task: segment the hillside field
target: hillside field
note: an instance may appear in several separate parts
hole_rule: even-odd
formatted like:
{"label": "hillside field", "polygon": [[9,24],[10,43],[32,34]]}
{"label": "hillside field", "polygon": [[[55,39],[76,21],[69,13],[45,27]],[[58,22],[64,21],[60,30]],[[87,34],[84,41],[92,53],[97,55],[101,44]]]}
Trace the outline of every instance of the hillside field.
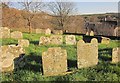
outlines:
{"label": "hillside field", "polygon": [[[91,67],[87,68],[77,69],[77,55],[76,57],[77,51],[77,46],[75,45],[66,45],[65,43],[65,39],[63,45],[44,45],[40,46],[38,45],[39,43],[40,36],[42,36],[42,34],[37,34],[31,33],[33,34],[23,33],[23,37],[24,39],[28,39],[30,42],[30,43],[29,47],[26,47],[25,50],[26,51],[24,56],[22,56],[23,58],[19,63],[19,64],[14,66],[16,67],[15,70],[11,73],[7,73],[1,74],[1,76],[0,80],[2,80],[2,82],[7,81],[19,81],[17,82],[24,81],[120,81],[120,63],[114,64],[111,63],[112,57],[112,48],[120,46],[120,42],[117,41],[119,40],[111,40],[109,45],[101,44],[99,42],[99,47],[98,45],[99,51],[98,49],[99,57],[99,61],[98,65]],[[42,74],[42,59],[41,61],[42,52],[46,51],[49,47],[61,47],[67,50],[68,67],[68,71],[73,72],[65,75],[53,76],[47,77],[43,75]],[[3,45],[17,44],[17,40],[13,39],[0,39],[0,41],[2,42],[2,46]],[[76,35],[76,37],[77,41],[83,38],[80,36]],[[48,34],[47,36],[49,36]],[[65,36],[64,34],[63,36]]]}

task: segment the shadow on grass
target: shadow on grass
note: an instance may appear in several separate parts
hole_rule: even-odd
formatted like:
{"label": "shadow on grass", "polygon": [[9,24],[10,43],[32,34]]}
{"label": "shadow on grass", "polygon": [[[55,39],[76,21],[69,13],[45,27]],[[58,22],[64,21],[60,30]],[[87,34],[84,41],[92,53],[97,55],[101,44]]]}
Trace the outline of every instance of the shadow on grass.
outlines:
{"label": "shadow on grass", "polygon": [[[29,55],[25,55],[21,61],[20,63],[19,61],[19,65],[20,65],[24,64],[24,66],[20,67],[20,69],[25,70],[37,72],[43,72],[42,67],[42,60],[41,56],[36,55],[36,53],[30,53]],[[17,60],[17,59],[16,58],[16,60]],[[21,64],[21,63],[22,63],[23,64]]]}
{"label": "shadow on grass", "polygon": [[30,43],[35,45],[39,45],[39,41],[30,41]]}
{"label": "shadow on grass", "polygon": [[102,37],[100,36],[88,36],[84,35],[83,38],[84,42],[86,43],[90,43],[93,38],[96,38],[98,41],[98,43],[101,43]]}
{"label": "shadow on grass", "polygon": [[112,48],[105,48],[107,49],[102,49],[98,50],[98,56],[99,60],[106,61],[112,61]]}
{"label": "shadow on grass", "polygon": [[77,68],[77,60],[67,60],[68,69],[75,68]]}

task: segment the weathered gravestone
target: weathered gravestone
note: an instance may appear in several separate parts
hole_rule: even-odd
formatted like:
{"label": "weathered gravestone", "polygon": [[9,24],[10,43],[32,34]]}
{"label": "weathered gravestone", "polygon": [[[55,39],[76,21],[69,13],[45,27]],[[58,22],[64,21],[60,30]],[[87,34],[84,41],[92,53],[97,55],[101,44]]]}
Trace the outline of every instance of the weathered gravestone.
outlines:
{"label": "weathered gravestone", "polygon": [[18,41],[18,45],[22,47],[29,47],[29,40],[25,39],[19,39]]}
{"label": "weathered gravestone", "polygon": [[4,59],[7,58],[11,58],[11,57],[15,58],[20,56],[20,54],[24,54],[25,52],[25,51],[21,46],[9,45],[7,46],[2,46],[0,47],[1,53],[1,54],[0,58]]}
{"label": "weathered gravestone", "polygon": [[53,34],[60,35],[64,34],[63,33],[63,31],[61,30],[53,30]]}
{"label": "weathered gravestone", "polygon": [[15,31],[11,33],[11,38],[16,39],[22,39],[23,37],[23,36],[22,32],[18,31]]}
{"label": "weathered gravestone", "polygon": [[104,44],[109,44],[110,43],[110,39],[106,37],[102,37],[101,43]]}
{"label": "weathered gravestone", "polygon": [[1,46],[0,49],[0,55],[1,53],[0,60],[0,72],[9,72],[14,70],[14,60],[13,62],[14,58],[14,55],[8,51],[9,46]]}
{"label": "weathered gravestone", "polygon": [[13,59],[4,59],[4,60],[1,64],[1,72],[10,72],[14,70],[14,63]]}
{"label": "weathered gravestone", "polygon": [[74,35],[67,35],[66,37],[65,35],[66,44],[71,45],[75,45],[76,43],[76,39]]}
{"label": "weathered gravestone", "polygon": [[7,45],[9,46],[1,46],[0,49],[1,50],[0,53],[1,53],[0,60],[1,71],[4,72],[13,71],[14,67],[14,59],[20,56],[20,54],[24,54],[25,52],[23,48],[19,46],[11,45]]}
{"label": "weathered gravestone", "polygon": [[90,36],[94,36],[94,32],[92,30],[90,33]]}
{"label": "weathered gravestone", "polygon": [[54,48],[49,48],[47,51],[42,53],[42,58],[43,70],[43,74],[47,76],[51,76],[61,74],[66,72],[67,70],[67,54],[66,50],[62,49],[59,47],[52,47]]}
{"label": "weathered gravestone", "polygon": [[112,53],[112,63],[116,63],[120,62],[120,47],[116,47],[118,48],[113,48]]}
{"label": "weathered gravestone", "polygon": [[46,35],[50,35],[51,34],[51,30],[49,28],[47,29],[46,29],[45,33]]}
{"label": "weathered gravestone", "polygon": [[36,29],[36,33],[39,34],[45,34],[45,29]]}
{"label": "weathered gravestone", "polygon": [[41,36],[39,41],[39,45],[46,45],[50,44],[50,38],[48,37]]}
{"label": "weathered gravestone", "polygon": [[6,27],[0,27],[0,38],[10,38],[10,29]]}
{"label": "weathered gravestone", "polygon": [[8,52],[8,48],[10,47],[7,46],[0,46],[0,52],[1,56],[0,54],[0,59],[2,62],[5,57],[6,59],[6,53]]}
{"label": "weathered gravestone", "polygon": [[63,44],[63,36],[61,35],[54,35],[50,36],[50,44],[56,45],[60,45]]}
{"label": "weathered gravestone", "polygon": [[98,62],[98,43],[97,39],[93,38],[91,41],[91,43],[86,43],[82,40],[79,40],[77,44],[77,64],[78,68],[83,68],[93,66],[97,64]]}
{"label": "weathered gravestone", "polygon": [[19,57],[21,54],[25,54],[25,49],[22,47],[21,46],[9,45],[9,47],[8,51],[13,54],[15,58]]}

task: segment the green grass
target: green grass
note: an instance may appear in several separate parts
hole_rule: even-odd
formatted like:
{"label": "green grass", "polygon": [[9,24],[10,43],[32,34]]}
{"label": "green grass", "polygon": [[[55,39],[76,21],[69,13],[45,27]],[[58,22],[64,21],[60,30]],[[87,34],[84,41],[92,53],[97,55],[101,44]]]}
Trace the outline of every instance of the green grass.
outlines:
{"label": "green grass", "polygon": [[[24,39],[28,39],[30,42],[30,46],[25,48],[26,52],[25,56],[24,56],[22,61],[17,65],[18,67],[12,72],[14,73],[6,73],[2,74],[2,81],[119,81],[120,77],[120,63],[115,64],[111,64],[110,62],[112,57],[111,55],[112,51],[112,48],[120,46],[120,43],[117,41],[112,40],[108,45],[103,44],[99,44],[99,61],[98,65],[91,67],[87,68],[77,69],[77,49],[76,45],[65,45],[65,43],[64,44],[62,45],[52,45],[40,46],[38,45],[39,39],[39,38],[44,35],[38,34],[32,34],[24,33]],[[73,73],[62,76],[54,76],[46,77],[43,75],[42,74],[42,62],[41,55],[42,57],[42,52],[46,51],[49,47],[60,47],[67,50],[68,62],[68,70],[70,71],[74,71]],[[2,41],[2,45],[17,44],[17,40],[11,39],[3,39]],[[82,37],[82,36],[76,36],[77,41],[83,38]],[[65,36],[64,34],[63,36]],[[64,39],[64,43],[65,41]]]}
{"label": "green grass", "polygon": [[1,45],[5,45],[16,44],[18,43],[18,40],[9,38],[5,38],[7,39],[0,39]]}

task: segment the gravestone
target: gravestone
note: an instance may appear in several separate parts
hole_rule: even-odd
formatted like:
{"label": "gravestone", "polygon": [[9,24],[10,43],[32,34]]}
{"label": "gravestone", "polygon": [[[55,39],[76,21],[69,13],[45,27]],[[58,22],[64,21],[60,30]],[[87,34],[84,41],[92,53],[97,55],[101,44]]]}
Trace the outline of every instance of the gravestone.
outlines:
{"label": "gravestone", "polygon": [[0,27],[0,38],[10,38],[10,29],[6,27]]}
{"label": "gravestone", "polygon": [[88,31],[87,33],[86,31],[86,35],[89,35]]}
{"label": "gravestone", "polygon": [[109,44],[110,43],[110,39],[106,37],[102,37],[101,43],[104,44]]}
{"label": "gravestone", "polygon": [[63,33],[63,31],[61,30],[53,30],[53,34],[60,35],[64,34]]}
{"label": "gravestone", "polygon": [[1,69],[0,68],[1,72],[6,72],[13,71],[14,67],[14,59],[20,56],[20,54],[24,54],[25,52],[25,51],[21,46],[9,45],[7,46],[0,46],[0,51],[1,49],[0,53],[1,53],[0,59],[0,63]]}
{"label": "gravestone", "polygon": [[0,55],[1,53],[0,57],[1,61],[5,58],[6,58],[6,54],[8,51],[8,49],[9,47],[5,45],[6,46],[0,46]]}
{"label": "gravestone", "polygon": [[9,58],[13,56],[15,58],[20,56],[20,54],[24,54],[25,52],[25,50],[20,46],[13,45],[9,45],[7,46],[1,46],[0,49],[2,50],[1,55],[0,57],[4,59],[4,58],[9,57]]}
{"label": "gravestone", "polygon": [[18,45],[17,46],[13,45],[9,45],[9,47],[8,51],[13,54],[15,58],[19,57],[21,54],[25,54],[25,49],[22,47]]}
{"label": "gravestone", "polygon": [[59,45],[63,44],[63,39],[62,35],[54,35],[50,36],[50,44],[55,45]]}
{"label": "gravestone", "polygon": [[36,29],[36,34],[45,34],[45,29]]}
{"label": "gravestone", "polygon": [[22,32],[18,31],[15,31],[11,33],[11,38],[16,39],[22,39],[23,37],[23,36]]}
{"label": "gravestone", "polygon": [[43,70],[43,74],[47,76],[52,76],[61,74],[66,72],[67,70],[67,54],[66,50],[62,49],[59,47],[52,47],[54,48],[49,48],[47,51],[42,53],[42,58]]}
{"label": "gravestone", "polygon": [[89,67],[96,65],[97,65],[98,61],[98,43],[97,39],[93,38],[91,41],[91,43],[86,43],[82,40],[79,40],[77,44],[77,64],[78,68],[82,68]]}
{"label": "gravestone", "polygon": [[39,45],[46,45],[50,44],[50,38],[48,37],[41,36],[39,41]]}
{"label": "gravestone", "polygon": [[1,72],[10,72],[14,70],[14,63],[13,59],[6,59],[2,62],[1,63]]}
{"label": "gravestone", "polygon": [[67,35],[66,37],[65,35],[66,44],[69,45],[75,45],[76,43],[76,39],[74,35]]}
{"label": "gravestone", "polygon": [[54,35],[50,36],[50,44],[54,44],[59,45],[63,44],[63,37],[59,35]]}
{"label": "gravestone", "polygon": [[51,30],[49,28],[47,29],[46,29],[45,33],[46,35],[50,35],[51,34]]}
{"label": "gravestone", "polygon": [[112,63],[116,63],[120,62],[120,47],[116,47],[118,48],[113,48],[112,53]]}
{"label": "gravestone", "polygon": [[25,39],[19,39],[18,41],[18,45],[22,47],[29,47],[29,40]]}
{"label": "gravestone", "polygon": [[90,36],[94,36],[94,32],[92,30],[90,33]]}

